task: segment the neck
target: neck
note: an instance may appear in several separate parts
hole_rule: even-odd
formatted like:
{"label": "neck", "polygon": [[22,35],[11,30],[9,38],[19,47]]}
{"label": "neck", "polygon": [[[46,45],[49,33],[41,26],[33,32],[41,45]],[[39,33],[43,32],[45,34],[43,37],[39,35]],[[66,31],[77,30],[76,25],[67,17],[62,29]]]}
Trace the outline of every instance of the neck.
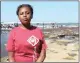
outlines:
{"label": "neck", "polygon": [[25,25],[21,24],[21,28],[26,29],[30,29],[31,27],[31,25],[29,24]]}

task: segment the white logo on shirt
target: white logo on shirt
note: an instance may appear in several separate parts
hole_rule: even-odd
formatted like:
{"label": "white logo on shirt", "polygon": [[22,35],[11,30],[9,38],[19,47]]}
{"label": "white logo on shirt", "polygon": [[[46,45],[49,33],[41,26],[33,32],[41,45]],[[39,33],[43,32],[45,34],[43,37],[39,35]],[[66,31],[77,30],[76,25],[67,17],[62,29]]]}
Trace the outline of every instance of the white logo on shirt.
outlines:
{"label": "white logo on shirt", "polygon": [[35,46],[39,41],[39,39],[32,35],[27,41],[33,46]]}

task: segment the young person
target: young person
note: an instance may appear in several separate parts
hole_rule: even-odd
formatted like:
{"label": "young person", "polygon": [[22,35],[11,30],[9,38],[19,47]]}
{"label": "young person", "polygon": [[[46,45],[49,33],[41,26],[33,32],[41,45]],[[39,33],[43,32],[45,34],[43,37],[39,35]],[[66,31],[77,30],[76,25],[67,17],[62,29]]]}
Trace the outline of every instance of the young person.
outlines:
{"label": "young person", "polygon": [[19,19],[21,23],[21,25],[17,27],[16,27],[10,31],[9,38],[8,39],[6,48],[8,52],[9,62],[43,62],[46,56],[46,50],[47,46],[45,42],[43,34],[41,30],[42,29],[37,28],[39,27],[32,26],[30,22],[31,22],[31,20],[33,17],[33,9],[31,5],[27,4],[24,4],[20,5],[17,9],[16,15],[17,14]]}

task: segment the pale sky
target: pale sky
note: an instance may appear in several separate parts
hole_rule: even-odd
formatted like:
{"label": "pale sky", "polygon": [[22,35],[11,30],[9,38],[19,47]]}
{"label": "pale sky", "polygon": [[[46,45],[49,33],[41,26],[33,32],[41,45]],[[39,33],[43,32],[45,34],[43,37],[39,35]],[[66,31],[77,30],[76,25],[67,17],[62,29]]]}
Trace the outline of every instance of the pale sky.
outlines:
{"label": "pale sky", "polygon": [[1,1],[1,22],[19,22],[19,20],[16,14],[17,7],[21,4],[28,4],[32,5],[32,6],[34,10],[33,18],[31,22],[34,23],[35,22],[44,23],[42,22],[46,23],[50,22],[50,23],[54,22],[52,23],[78,23],[78,2],[76,1]]}

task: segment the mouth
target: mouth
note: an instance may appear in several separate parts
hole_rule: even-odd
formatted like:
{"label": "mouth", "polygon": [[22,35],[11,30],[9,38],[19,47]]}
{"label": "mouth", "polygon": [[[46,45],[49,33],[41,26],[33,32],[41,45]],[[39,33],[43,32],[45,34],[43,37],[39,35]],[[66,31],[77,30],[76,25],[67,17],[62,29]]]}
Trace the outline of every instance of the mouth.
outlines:
{"label": "mouth", "polygon": [[23,19],[24,21],[28,21],[28,19]]}

